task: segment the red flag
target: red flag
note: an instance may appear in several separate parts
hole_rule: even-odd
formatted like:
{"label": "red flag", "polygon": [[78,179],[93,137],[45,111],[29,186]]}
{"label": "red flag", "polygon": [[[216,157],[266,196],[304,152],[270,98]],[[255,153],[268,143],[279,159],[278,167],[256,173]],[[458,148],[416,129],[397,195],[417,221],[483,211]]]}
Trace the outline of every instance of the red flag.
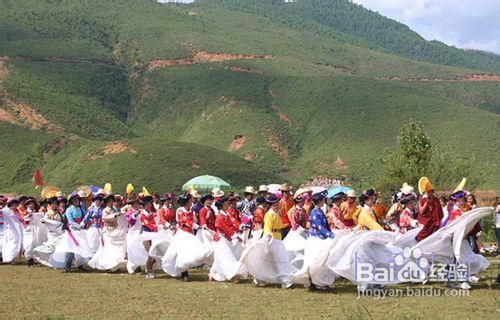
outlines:
{"label": "red flag", "polygon": [[43,180],[40,172],[39,169],[36,169],[33,176],[33,180],[37,188],[39,186],[44,186],[45,184]]}

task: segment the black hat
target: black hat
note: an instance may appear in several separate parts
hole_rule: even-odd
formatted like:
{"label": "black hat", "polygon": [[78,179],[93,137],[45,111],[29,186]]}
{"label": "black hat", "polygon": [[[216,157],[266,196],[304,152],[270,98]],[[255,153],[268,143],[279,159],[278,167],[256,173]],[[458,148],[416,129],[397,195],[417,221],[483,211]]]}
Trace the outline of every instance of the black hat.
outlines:
{"label": "black hat", "polygon": [[179,205],[183,206],[184,205],[192,198],[192,195],[189,193],[185,193],[187,194],[179,195],[178,197],[178,201]]}
{"label": "black hat", "polygon": [[145,196],[143,197],[139,200],[140,204],[144,205],[153,201],[153,200],[152,196]]}
{"label": "black hat", "polygon": [[40,201],[40,205],[45,205],[45,204],[49,205],[54,203],[54,202],[53,198],[48,198],[44,199]]}
{"label": "black hat", "polygon": [[131,204],[135,202],[139,201],[139,200],[136,195],[132,194],[131,194],[127,197],[126,201],[127,199],[127,204]]}
{"label": "black hat", "polygon": [[331,200],[334,201],[340,200],[345,198],[346,194],[344,192],[340,192],[336,194],[331,197]]}
{"label": "black hat", "polygon": [[73,199],[78,198],[80,201],[81,197],[75,192],[71,194],[70,195],[68,199],[68,203],[69,202],[71,203]]}
{"label": "black hat", "polygon": [[103,200],[103,196],[100,194],[94,194],[92,197],[92,201],[101,200],[101,201]]}
{"label": "black hat", "polygon": [[275,203],[280,201],[280,197],[278,197],[274,194],[270,194],[266,199],[266,202],[269,203]]}
{"label": "black hat", "polygon": [[19,205],[20,201],[17,199],[13,198],[8,200],[6,205],[8,206],[6,207],[9,207],[13,205]]}
{"label": "black hat", "polygon": [[106,196],[103,199],[104,202],[106,203],[110,201],[114,201],[115,200],[115,196],[111,194]]}
{"label": "black hat", "polygon": [[21,195],[18,200],[19,202],[23,202],[27,200],[28,198],[29,197],[25,195]]}
{"label": "black hat", "polygon": [[221,208],[223,204],[224,203],[229,201],[229,197],[221,196],[223,197],[221,197],[216,201],[215,205],[217,208]]}
{"label": "black hat", "polygon": [[204,204],[207,199],[209,199],[213,201],[214,199],[213,195],[209,194],[205,194],[207,195],[202,196],[199,201],[200,203]]}
{"label": "black hat", "polygon": [[266,203],[266,198],[264,197],[259,197],[256,199],[256,203],[259,205],[264,204],[262,203]]}
{"label": "black hat", "polygon": [[36,199],[33,197],[28,197],[24,202],[25,206],[26,205],[31,202],[36,203]]}
{"label": "black hat", "polygon": [[416,199],[415,195],[411,194],[401,199],[400,202],[401,204],[405,205],[410,202],[416,200]]}
{"label": "black hat", "polygon": [[323,193],[317,193],[312,196],[312,200],[314,204],[316,204],[325,199],[325,197]]}

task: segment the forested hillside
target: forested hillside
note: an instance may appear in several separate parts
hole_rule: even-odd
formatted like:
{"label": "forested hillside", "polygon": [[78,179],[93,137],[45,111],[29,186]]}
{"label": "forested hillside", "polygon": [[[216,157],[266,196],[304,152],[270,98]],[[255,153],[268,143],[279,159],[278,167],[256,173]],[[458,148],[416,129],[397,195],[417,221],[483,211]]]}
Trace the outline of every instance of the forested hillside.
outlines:
{"label": "forested hillside", "polygon": [[[346,176],[358,187],[375,184],[381,174],[380,161],[386,148],[393,145],[400,127],[412,120],[423,122],[427,132],[443,149],[452,148],[464,156],[473,156],[481,163],[499,163],[498,140],[500,117],[500,70],[499,57],[479,52],[469,52],[424,40],[406,27],[346,1],[300,1],[286,4],[276,1],[201,0],[193,5],[159,4],[149,0],[69,1],[5,1],[0,4],[0,136],[5,146],[0,164],[0,189],[31,192],[31,174],[38,166],[47,182],[66,188],[82,183],[101,184],[108,181],[121,188],[128,182],[146,186],[158,192],[179,187],[192,176],[209,173],[220,176],[240,189],[244,185],[288,181],[297,185],[313,175]],[[499,188],[500,168],[496,167],[483,188]]]}

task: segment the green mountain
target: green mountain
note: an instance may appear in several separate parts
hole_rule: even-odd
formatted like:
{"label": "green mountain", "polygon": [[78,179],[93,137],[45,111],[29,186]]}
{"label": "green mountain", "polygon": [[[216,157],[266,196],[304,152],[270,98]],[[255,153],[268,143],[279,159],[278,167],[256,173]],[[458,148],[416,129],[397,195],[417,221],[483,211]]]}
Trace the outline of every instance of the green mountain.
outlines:
{"label": "green mountain", "polygon": [[[284,180],[297,184],[314,175],[346,175],[364,186],[373,183],[380,173],[379,160],[387,147],[393,145],[399,128],[411,120],[423,121],[428,134],[444,147],[451,146],[484,162],[499,163],[500,93],[500,56],[475,51],[466,51],[423,39],[407,27],[347,1],[320,0],[285,3],[281,1],[201,0],[192,5],[160,4],[148,0],[68,1],[3,1],[0,6],[0,136],[4,145],[0,167],[0,189],[32,192],[31,173],[39,167],[46,182],[66,188],[85,183],[100,184],[111,182],[119,190],[129,182],[160,192],[179,187],[191,177],[206,173],[217,175],[239,188],[246,184],[277,183]],[[489,182],[482,187],[500,189],[500,170],[497,166]]]}

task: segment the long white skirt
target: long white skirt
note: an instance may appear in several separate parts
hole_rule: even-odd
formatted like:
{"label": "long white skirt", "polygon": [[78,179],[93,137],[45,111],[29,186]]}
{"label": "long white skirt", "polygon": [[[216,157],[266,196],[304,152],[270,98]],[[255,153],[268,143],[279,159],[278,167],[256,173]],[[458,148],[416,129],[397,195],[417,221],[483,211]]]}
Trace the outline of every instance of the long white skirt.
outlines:
{"label": "long white skirt", "polygon": [[286,281],[290,281],[291,275],[299,270],[291,264],[293,256],[288,253],[285,248],[282,241],[277,239],[272,238],[269,241],[266,235],[264,238],[257,240],[244,250],[240,260],[247,269],[249,274],[250,274],[256,279],[267,283],[280,284]]}
{"label": "long white skirt", "polygon": [[214,261],[210,270],[210,274],[213,279],[217,281],[228,281],[232,279],[236,276],[240,277],[242,279],[247,279],[248,273],[245,267],[239,260],[242,253],[242,243],[237,240],[231,242],[223,237],[218,241],[214,241],[213,245],[214,255]]}
{"label": "long white skirt", "polygon": [[50,257],[54,251],[57,244],[60,240],[63,234],[62,226],[62,222],[42,218],[41,221],[46,227],[48,229],[47,240],[45,242],[33,249],[33,258],[40,263],[51,268],[52,266],[49,261]]}
{"label": "long white skirt", "polygon": [[[128,243],[127,248],[127,269],[129,273],[134,273],[137,268],[146,266],[148,257],[150,256],[156,259],[156,263],[153,268],[161,268],[161,260],[172,240],[173,236],[173,232],[170,229],[157,232],[145,232],[141,233]],[[149,252],[145,250],[144,241],[151,241],[151,246]]]}
{"label": "long white skirt", "polygon": [[4,212],[4,221],[3,234],[0,240],[1,244],[0,246],[2,250],[1,252],[3,263],[9,263],[17,258],[22,248],[23,238],[23,224],[16,218],[18,217],[13,216],[8,212]]}
{"label": "long white skirt", "polygon": [[65,262],[67,253],[72,253],[75,255],[74,264],[78,267],[82,266],[87,263],[89,259],[93,256],[93,252],[89,246],[85,230],[65,230],[53,253],[50,257],[49,262],[54,268],[65,269]]}
{"label": "long white skirt", "polygon": [[210,255],[211,249],[203,244],[197,237],[192,234],[179,229],[178,229],[162,260],[162,269],[168,274],[173,277],[178,277],[182,272],[186,271],[190,268],[201,266],[206,262]]}
{"label": "long white skirt", "polygon": [[209,253],[207,258],[204,263],[204,266],[209,268],[213,264],[214,260],[214,255],[213,240],[215,233],[214,231],[206,229],[198,229],[196,236],[210,252]]}
{"label": "long white skirt", "polygon": [[45,225],[41,221],[43,215],[39,213],[33,213],[30,223],[27,225],[23,231],[23,243],[24,255],[27,260],[33,258],[33,250],[47,240],[47,235],[48,231]]}
{"label": "long white skirt", "polygon": [[89,246],[95,254],[98,250],[101,244],[102,231],[100,227],[95,227],[91,226],[86,230],[88,242],[89,242]]}
{"label": "long white skirt", "polygon": [[88,263],[89,266],[95,269],[104,270],[113,270],[117,269],[119,265],[126,262],[125,258],[127,246],[126,243],[126,236],[128,227],[126,217],[123,215],[118,217],[118,226],[111,231],[105,228],[102,235],[102,241],[97,252]]}
{"label": "long white skirt", "polygon": [[336,275],[328,266],[328,262],[332,248],[339,242],[341,238],[350,234],[350,231],[340,230],[336,230],[334,239],[321,239],[317,237],[310,237],[306,240],[304,256],[304,262],[302,268],[295,273],[294,273],[292,278],[294,283],[300,283],[306,285],[314,284],[320,286],[330,286],[335,281]]}
{"label": "long white skirt", "polygon": [[300,227],[296,230],[291,230],[283,240],[283,244],[287,252],[292,252],[293,254],[302,253],[303,255],[306,244],[306,236],[307,232],[304,228]]}

